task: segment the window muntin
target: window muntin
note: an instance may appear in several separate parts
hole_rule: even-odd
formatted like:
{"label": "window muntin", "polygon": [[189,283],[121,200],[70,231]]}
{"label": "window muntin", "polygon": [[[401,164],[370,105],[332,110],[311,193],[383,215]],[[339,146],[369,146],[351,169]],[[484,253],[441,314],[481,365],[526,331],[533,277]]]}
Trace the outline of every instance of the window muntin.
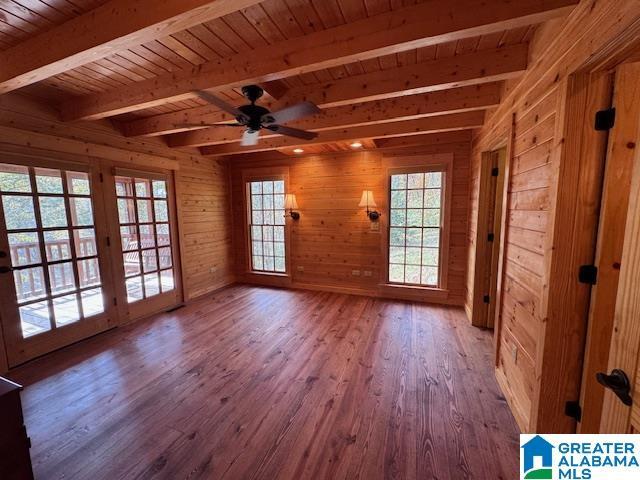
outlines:
{"label": "window muntin", "polygon": [[435,287],[440,286],[440,268],[442,247],[443,219],[443,193],[444,171],[424,171],[409,173],[390,174],[390,205],[388,282],[396,284]]}
{"label": "window muntin", "polygon": [[128,303],[132,303],[173,290],[175,286],[168,207],[167,185],[165,180],[125,176],[115,176],[115,184],[125,278]]}
{"label": "window muntin", "polygon": [[251,181],[247,184],[249,200],[249,225],[251,249],[251,269],[257,272],[280,273],[286,273],[285,230],[285,212],[284,207],[285,189],[284,180],[262,180],[260,181]]}
{"label": "window muntin", "polygon": [[5,164],[0,164],[0,190],[4,218],[10,249],[10,255],[23,338],[31,337],[103,313],[105,309],[94,224],[90,175],[85,172]]}

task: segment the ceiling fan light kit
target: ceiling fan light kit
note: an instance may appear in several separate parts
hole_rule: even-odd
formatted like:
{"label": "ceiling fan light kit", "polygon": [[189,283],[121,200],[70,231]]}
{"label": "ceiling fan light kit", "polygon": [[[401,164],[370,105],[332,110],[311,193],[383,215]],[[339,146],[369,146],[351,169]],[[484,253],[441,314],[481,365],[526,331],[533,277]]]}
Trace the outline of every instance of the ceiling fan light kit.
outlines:
{"label": "ceiling fan light kit", "polygon": [[195,91],[194,93],[200,98],[228,113],[235,118],[236,123],[224,124],[209,124],[199,123],[174,125],[178,128],[227,127],[245,127],[241,142],[242,146],[252,146],[258,144],[261,130],[266,129],[278,134],[306,140],[311,140],[317,137],[317,133],[286,126],[282,124],[320,113],[320,109],[315,104],[306,101],[295,104],[277,111],[273,112],[262,106],[255,104],[263,96],[264,90],[255,84],[242,87],[242,93],[250,103],[236,108],[218,97],[206,91]]}

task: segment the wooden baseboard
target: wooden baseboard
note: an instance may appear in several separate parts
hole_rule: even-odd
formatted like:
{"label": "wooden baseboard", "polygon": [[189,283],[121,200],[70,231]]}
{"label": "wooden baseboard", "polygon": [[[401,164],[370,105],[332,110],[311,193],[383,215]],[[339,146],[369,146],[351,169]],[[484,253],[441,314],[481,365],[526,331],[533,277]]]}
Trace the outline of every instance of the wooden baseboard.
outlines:
{"label": "wooden baseboard", "polygon": [[463,302],[458,299],[453,299],[449,297],[448,292],[440,290],[426,290],[407,288],[382,286],[374,290],[355,287],[349,287],[337,285],[323,284],[312,284],[297,282],[289,282],[289,283],[269,281],[269,278],[262,278],[254,276],[246,276],[240,283],[255,285],[316,291],[323,291],[343,294],[363,296],[396,300],[416,301],[423,303],[456,306],[463,307]]}
{"label": "wooden baseboard", "polygon": [[505,397],[516,422],[519,428],[522,433],[528,433],[529,427],[527,418],[515,403],[515,399],[513,394],[510,389],[506,378],[502,371],[496,368],[495,371],[495,377],[499,387]]}

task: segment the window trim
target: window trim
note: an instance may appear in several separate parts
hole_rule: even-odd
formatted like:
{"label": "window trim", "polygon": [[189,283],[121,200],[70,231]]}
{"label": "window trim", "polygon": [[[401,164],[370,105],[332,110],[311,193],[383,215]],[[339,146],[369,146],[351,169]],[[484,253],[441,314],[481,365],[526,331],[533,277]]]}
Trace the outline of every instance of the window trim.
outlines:
{"label": "window trim", "polygon": [[[450,233],[452,204],[453,162],[453,153],[435,154],[396,157],[387,157],[383,158],[385,176],[383,180],[384,202],[384,214],[381,218],[382,222],[381,239],[381,251],[383,260],[381,286],[396,289],[444,292],[448,291],[450,247]],[[433,172],[440,171],[444,173],[444,180],[442,186],[441,229],[439,265],[439,281],[438,286],[427,286],[411,284],[393,283],[389,281],[389,255],[390,215],[391,175],[396,174],[424,172]]]}
{"label": "window trim", "polygon": [[285,194],[289,192],[289,169],[286,167],[266,167],[247,170],[242,171],[244,207],[244,220],[243,224],[245,251],[244,267],[245,271],[245,275],[261,283],[277,283],[284,281],[286,285],[290,284],[292,276],[291,267],[291,226],[288,216],[285,220],[284,228],[285,234],[285,272],[275,272],[253,270],[252,265],[252,247],[250,227],[251,223],[251,193],[249,187],[249,182],[264,181],[271,181],[280,180],[284,181],[284,188]]}

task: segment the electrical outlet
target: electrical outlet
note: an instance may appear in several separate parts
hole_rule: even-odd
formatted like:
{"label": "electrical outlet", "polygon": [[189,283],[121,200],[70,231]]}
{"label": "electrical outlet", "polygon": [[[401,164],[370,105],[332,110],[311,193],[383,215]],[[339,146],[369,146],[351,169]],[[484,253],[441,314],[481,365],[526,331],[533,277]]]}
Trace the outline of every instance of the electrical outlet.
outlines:
{"label": "electrical outlet", "polygon": [[217,266],[212,266],[210,269],[210,273],[216,273],[218,269]]}
{"label": "electrical outlet", "polygon": [[372,271],[366,270],[363,273],[364,277],[372,277]]}
{"label": "electrical outlet", "polygon": [[360,270],[352,270],[352,276],[360,276],[361,273]]}
{"label": "electrical outlet", "polygon": [[380,222],[378,221],[371,221],[370,224],[370,231],[377,232],[381,231],[380,230]]}
{"label": "electrical outlet", "polygon": [[304,266],[300,265],[296,267],[296,270],[299,272],[303,272],[304,270]]}

